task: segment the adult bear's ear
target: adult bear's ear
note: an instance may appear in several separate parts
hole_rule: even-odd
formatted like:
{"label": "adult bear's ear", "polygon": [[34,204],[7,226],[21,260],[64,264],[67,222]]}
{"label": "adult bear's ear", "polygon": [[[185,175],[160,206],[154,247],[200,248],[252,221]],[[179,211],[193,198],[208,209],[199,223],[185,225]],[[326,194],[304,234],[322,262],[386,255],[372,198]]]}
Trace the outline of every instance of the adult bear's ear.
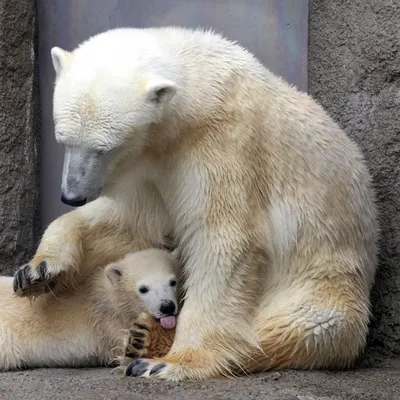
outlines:
{"label": "adult bear's ear", "polygon": [[160,104],[169,102],[175,95],[177,91],[177,88],[175,83],[169,80],[156,76],[152,76],[148,81],[145,87],[145,92],[147,97],[149,101],[154,102]]}
{"label": "adult bear's ear", "polygon": [[112,282],[117,282],[121,280],[122,278],[123,273],[122,272],[122,265],[117,263],[111,263],[113,264],[109,264],[105,269],[105,273],[108,279]]}
{"label": "adult bear's ear", "polygon": [[69,57],[70,59],[71,53],[58,47],[53,47],[51,50],[51,54],[53,66],[57,76],[58,76],[67,68]]}

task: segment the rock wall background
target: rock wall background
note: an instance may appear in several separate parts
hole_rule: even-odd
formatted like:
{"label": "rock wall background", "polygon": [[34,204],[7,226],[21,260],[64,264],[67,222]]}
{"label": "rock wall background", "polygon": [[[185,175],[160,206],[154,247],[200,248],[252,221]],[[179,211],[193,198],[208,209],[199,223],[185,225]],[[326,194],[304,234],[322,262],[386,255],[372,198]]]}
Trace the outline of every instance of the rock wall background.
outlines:
{"label": "rock wall background", "polygon": [[354,0],[350,1],[310,0],[309,35],[309,92],[323,105],[346,132],[360,144],[367,159],[374,178],[380,213],[381,234],[380,247],[380,263],[372,296],[374,317],[371,325],[370,348],[367,359],[373,360],[385,354],[400,355],[400,2],[396,0]]}
{"label": "rock wall background", "polygon": [[37,222],[39,201],[38,190],[38,124],[39,120],[37,74],[35,61],[36,51],[36,13],[34,0],[20,0],[16,1],[0,0],[0,271],[7,274],[30,257],[36,245],[38,226]]}

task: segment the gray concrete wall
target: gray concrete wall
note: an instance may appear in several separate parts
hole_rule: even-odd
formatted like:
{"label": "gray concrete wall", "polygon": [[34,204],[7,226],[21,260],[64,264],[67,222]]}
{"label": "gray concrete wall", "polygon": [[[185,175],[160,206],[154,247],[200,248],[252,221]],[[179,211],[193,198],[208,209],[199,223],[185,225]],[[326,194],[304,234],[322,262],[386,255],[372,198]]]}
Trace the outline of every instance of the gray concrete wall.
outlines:
{"label": "gray concrete wall", "polygon": [[38,120],[38,110],[35,59],[36,28],[35,5],[35,0],[20,0],[16,1],[0,0],[0,269],[1,273],[11,273],[14,268],[29,258],[34,250],[36,243],[38,199],[37,160]]}
{"label": "gray concrete wall", "polygon": [[380,245],[380,264],[372,297],[374,316],[371,326],[370,344],[371,350],[367,359],[377,361],[377,357],[385,354],[400,355],[400,0],[354,0],[350,1],[310,0],[309,39],[309,91],[328,110],[331,115],[345,130],[353,138],[361,145],[373,174],[380,210],[380,221],[382,231]]}

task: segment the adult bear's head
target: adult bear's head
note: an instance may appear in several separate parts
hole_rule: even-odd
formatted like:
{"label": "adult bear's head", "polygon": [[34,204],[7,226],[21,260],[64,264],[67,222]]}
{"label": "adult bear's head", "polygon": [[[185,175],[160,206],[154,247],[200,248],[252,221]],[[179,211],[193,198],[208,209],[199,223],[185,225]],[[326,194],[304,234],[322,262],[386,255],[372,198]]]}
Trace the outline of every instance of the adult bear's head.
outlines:
{"label": "adult bear's head", "polygon": [[55,47],[50,51],[56,76],[53,105],[56,141],[64,146],[65,153],[62,182],[62,202],[74,206],[79,206],[98,197],[107,180],[109,173],[118,161],[128,156],[133,159],[139,157],[146,146],[149,126],[160,121],[164,115],[165,107],[175,95],[177,88],[176,69],[166,53],[146,30],[136,29],[117,29],[94,36],[71,52]]}

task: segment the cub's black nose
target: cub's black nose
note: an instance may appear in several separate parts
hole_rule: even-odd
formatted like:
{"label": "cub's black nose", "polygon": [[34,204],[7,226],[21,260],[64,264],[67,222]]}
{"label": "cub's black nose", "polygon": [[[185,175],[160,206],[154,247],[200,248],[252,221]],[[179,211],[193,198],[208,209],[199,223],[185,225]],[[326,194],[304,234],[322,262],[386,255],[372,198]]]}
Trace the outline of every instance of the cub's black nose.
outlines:
{"label": "cub's black nose", "polygon": [[78,207],[82,206],[86,204],[87,200],[86,198],[82,199],[79,198],[69,199],[62,195],[61,198],[61,202],[67,205],[74,207]]}
{"label": "cub's black nose", "polygon": [[175,305],[173,301],[163,301],[160,307],[160,312],[165,315],[173,315],[175,311]]}

